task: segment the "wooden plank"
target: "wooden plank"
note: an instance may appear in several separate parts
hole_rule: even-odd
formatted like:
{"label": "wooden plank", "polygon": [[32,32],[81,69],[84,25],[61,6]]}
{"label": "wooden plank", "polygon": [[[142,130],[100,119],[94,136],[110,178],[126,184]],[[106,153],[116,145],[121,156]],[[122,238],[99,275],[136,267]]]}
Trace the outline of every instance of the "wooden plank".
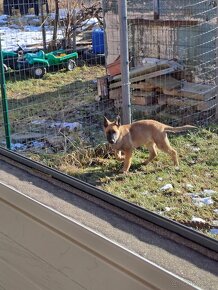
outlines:
{"label": "wooden plank", "polygon": [[182,98],[168,97],[167,100],[167,105],[175,106],[180,107],[184,107],[182,108],[196,106],[200,104],[202,102],[200,101],[199,101],[187,98]]}
{"label": "wooden plank", "polygon": [[191,83],[185,82],[182,88],[183,89],[175,89],[171,90],[165,89],[163,91],[164,94],[173,96],[184,97],[193,99],[198,100],[207,100],[215,96],[215,86],[202,84]]}
{"label": "wooden plank", "polygon": [[161,105],[167,105],[167,98],[169,98],[165,95],[159,95],[158,98],[158,104]]}
{"label": "wooden plank", "polygon": [[212,109],[214,106],[214,109],[217,104],[217,102],[216,97],[211,99],[207,101],[198,102],[200,103],[197,106],[197,110],[200,111],[204,111]]}
{"label": "wooden plank", "polygon": [[112,99],[118,99],[122,98],[122,88],[120,87],[109,91],[109,98]]}
{"label": "wooden plank", "polygon": [[174,78],[168,75],[166,76],[162,76],[155,78],[150,79],[148,82],[150,82],[156,88],[160,88],[165,90],[180,89],[182,86],[182,82],[177,80]]}
{"label": "wooden plank", "polygon": [[[156,59],[152,62],[146,63],[142,66],[137,67],[130,69],[129,73],[130,79],[134,77],[153,72],[168,68],[172,66],[175,66],[175,64],[172,65],[168,60],[162,60]],[[121,74],[115,76],[111,79],[114,81],[120,81],[121,79]]]}
{"label": "wooden plank", "polygon": [[147,19],[139,18],[136,18],[132,19],[128,19],[128,23],[130,23],[134,25],[156,26],[162,27],[166,27],[166,26],[175,28],[176,27],[184,27],[197,25],[199,24],[199,20],[193,19],[180,20],[170,19]]}
{"label": "wooden plank", "polygon": [[108,97],[108,78],[107,76],[103,76],[105,77],[97,78],[97,86],[98,96],[101,97]]}
{"label": "wooden plank", "polygon": [[134,105],[147,105],[151,104],[154,99],[154,97],[152,96],[143,97],[137,96],[133,96],[131,100],[131,103]]}
{"label": "wooden plank", "polygon": [[144,113],[148,115],[152,115],[153,114],[161,111],[161,110],[165,107],[158,104],[154,104],[156,105],[145,106],[135,105],[132,106],[133,110],[134,111],[138,111]]}
{"label": "wooden plank", "polygon": [[153,84],[150,83],[146,81],[144,82],[130,84],[130,88],[134,89],[138,89],[143,90],[147,92],[150,92],[154,90]]}
{"label": "wooden plank", "polygon": [[133,90],[132,92],[132,96],[141,97],[147,97],[151,96],[154,97],[155,93],[156,92],[151,91],[153,92],[148,92],[140,90]]}
{"label": "wooden plank", "polygon": [[[130,80],[131,82],[131,83],[143,81],[148,79],[157,77],[162,75],[166,75],[171,73],[175,71],[175,68],[173,67],[169,67],[171,68],[168,68],[161,70],[150,73],[136,77],[135,77]],[[120,87],[122,84],[121,80],[120,82],[113,83],[109,85],[109,87],[110,89]]]}
{"label": "wooden plank", "polygon": [[114,103],[115,108],[121,108],[122,106],[122,99],[116,99],[115,98]]}

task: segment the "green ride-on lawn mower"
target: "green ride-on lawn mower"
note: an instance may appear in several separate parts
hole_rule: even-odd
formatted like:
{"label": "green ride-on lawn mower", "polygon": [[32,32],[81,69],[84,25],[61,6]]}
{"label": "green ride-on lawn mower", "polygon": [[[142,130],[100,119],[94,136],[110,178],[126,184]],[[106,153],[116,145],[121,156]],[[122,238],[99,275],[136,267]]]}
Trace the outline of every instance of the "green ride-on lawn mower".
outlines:
{"label": "green ride-on lawn mower", "polygon": [[69,71],[72,71],[76,66],[78,57],[78,53],[77,52],[73,52],[68,54],[66,51],[61,49],[62,50],[57,50],[52,52],[46,53],[42,50],[37,51],[39,52],[33,53],[28,53],[24,54],[23,59],[19,60],[18,58],[17,64],[20,71],[22,70],[26,71],[26,70],[30,71],[31,75],[35,78],[42,78],[47,71],[53,69],[58,69],[65,68]]}
{"label": "green ride-on lawn mower", "polygon": [[38,51],[40,49],[34,48],[23,48],[22,46],[18,45],[18,48],[14,50],[2,50],[2,55],[3,57],[4,69],[6,73],[9,69],[16,70],[18,70],[19,69],[18,64],[18,59],[24,58],[22,57],[27,53],[34,53]]}

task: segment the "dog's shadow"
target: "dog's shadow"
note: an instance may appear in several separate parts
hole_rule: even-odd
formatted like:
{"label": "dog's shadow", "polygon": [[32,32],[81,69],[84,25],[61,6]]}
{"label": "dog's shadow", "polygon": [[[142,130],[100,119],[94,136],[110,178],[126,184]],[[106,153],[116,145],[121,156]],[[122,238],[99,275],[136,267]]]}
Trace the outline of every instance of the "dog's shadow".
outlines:
{"label": "dog's shadow", "polygon": [[97,167],[88,172],[84,172],[78,173],[73,174],[73,177],[78,178],[78,179],[95,186],[99,187],[104,186],[104,185],[113,181],[120,181],[124,180],[129,177],[137,174],[139,175],[143,175],[143,176],[151,174],[157,174],[165,170],[170,168],[170,166],[157,163],[152,163],[152,167],[147,165],[143,165],[142,163],[138,163],[132,164],[130,169],[128,173],[122,173],[121,170],[123,166],[122,162],[117,161],[116,163],[110,166],[110,165],[105,168]]}

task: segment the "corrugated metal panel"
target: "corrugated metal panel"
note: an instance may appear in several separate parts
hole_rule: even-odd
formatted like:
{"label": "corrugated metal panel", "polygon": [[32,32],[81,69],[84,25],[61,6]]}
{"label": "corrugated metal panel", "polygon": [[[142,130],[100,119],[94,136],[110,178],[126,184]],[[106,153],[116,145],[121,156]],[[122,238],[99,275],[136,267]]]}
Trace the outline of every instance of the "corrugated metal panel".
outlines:
{"label": "corrugated metal panel", "polygon": [[120,246],[88,229],[74,221],[67,218],[59,213],[0,183],[0,288],[10,290],[29,290],[42,289],[63,290],[67,289],[74,290],[86,289],[95,290],[107,290],[115,289],[119,290],[164,289],[199,289],[190,285],[183,280]]}

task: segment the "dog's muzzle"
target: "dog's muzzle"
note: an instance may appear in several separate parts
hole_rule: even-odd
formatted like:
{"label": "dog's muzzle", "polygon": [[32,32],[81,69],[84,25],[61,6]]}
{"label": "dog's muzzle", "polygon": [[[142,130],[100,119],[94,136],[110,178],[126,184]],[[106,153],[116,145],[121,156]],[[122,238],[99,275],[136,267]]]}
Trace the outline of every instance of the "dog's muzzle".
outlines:
{"label": "dog's muzzle", "polygon": [[107,137],[108,142],[111,144],[115,144],[117,140],[117,138],[116,134],[109,134]]}
{"label": "dog's muzzle", "polygon": [[111,144],[115,144],[116,142],[116,140],[114,139],[108,138],[108,142]]}

